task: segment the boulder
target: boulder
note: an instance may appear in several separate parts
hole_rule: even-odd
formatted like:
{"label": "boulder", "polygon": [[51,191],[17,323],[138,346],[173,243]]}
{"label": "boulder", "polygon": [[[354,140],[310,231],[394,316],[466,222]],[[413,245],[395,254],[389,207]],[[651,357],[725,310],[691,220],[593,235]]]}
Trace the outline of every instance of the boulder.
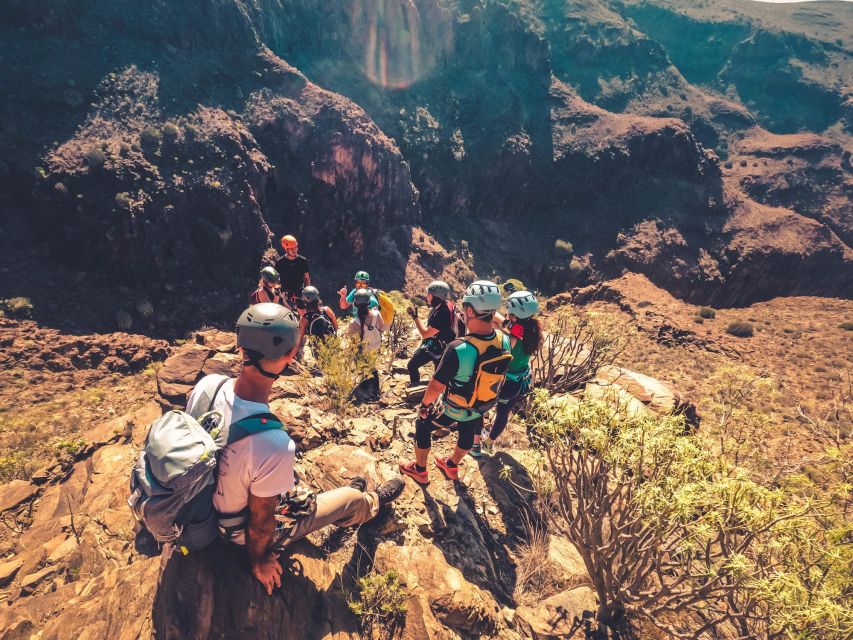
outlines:
{"label": "boulder", "polygon": [[224,375],[230,377],[235,377],[239,375],[242,361],[238,354],[232,353],[217,352],[205,361],[202,373],[204,376],[212,374]]}
{"label": "boulder", "polygon": [[597,608],[597,602],[595,594],[589,587],[581,586],[557,594],[546,599],[536,606],[522,606],[517,609],[514,618],[516,625],[530,638],[537,640],[565,640],[569,638],[583,638],[584,620],[590,618]]}
{"label": "boulder", "polygon": [[321,449],[317,449],[306,454],[303,460],[306,467],[305,475],[312,487],[325,491],[349,484],[354,477],[361,476],[368,481],[368,490],[372,490],[387,479],[378,465],[375,457],[362,448],[349,445],[331,444]]}
{"label": "boulder", "polygon": [[184,403],[189,392],[200,377],[208,358],[214,354],[213,350],[205,346],[191,344],[181,348],[178,352],[168,358],[157,372],[158,389],[161,395],[171,401],[179,403]]}
{"label": "boulder", "polygon": [[39,490],[37,486],[23,480],[14,480],[0,486],[0,513],[13,508],[33,497]]}
{"label": "boulder", "polygon": [[[400,580],[416,602],[410,602],[406,623],[407,630],[412,625],[431,627],[432,618],[462,635],[471,636],[498,634],[503,625],[503,619],[498,605],[491,595],[465,580],[460,570],[449,565],[442,551],[434,545],[414,546],[398,546],[388,541],[379,545],[375,552],[374,563],[379,572],[394,570],[400,575]],[[438,631],[420,637],[444,637]],[[427,610],[431,615],[425,617]]]}
{"label": "boulder", "polygon": [[15,576],[23,564],[23,558],[15,557],[10,560],[0,563],[0,587],[4,586],[14,579]]}

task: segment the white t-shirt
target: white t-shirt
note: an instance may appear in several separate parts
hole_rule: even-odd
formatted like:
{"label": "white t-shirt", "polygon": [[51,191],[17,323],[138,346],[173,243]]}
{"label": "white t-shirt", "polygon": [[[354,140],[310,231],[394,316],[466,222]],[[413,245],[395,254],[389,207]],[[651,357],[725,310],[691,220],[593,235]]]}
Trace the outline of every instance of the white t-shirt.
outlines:
{"label": "white t-shirt", "polygon": [[[270,497],[290,492],[294,486],[295,444],[284,430],[271,430],[252,434],[224,447],[221,452],[218,463],[218,484],[213,500],[216,510],[223,514],[235,514],[247,507],[249,493],[257,497]],[[223,416],[223,424],[230,424],[246,417],[260,413],[269,413],[269,405],[245,400],[234,393],[234,379],[230,379],[221,388],[216,396],[211,410],[220,411]],[[186,412],[191,414],[207,412],[207,407],[201,407],[196,411],[195,403],[202,397],[210,398],[224,375],[208,375],[196,385],[189,397]]]}
{"label": "white t-shirt", "polygon": [[[368,313],[366,320],[364,331],[364,346],[366,350],[371,351],[381,348],[382,333],[385,328],[384,322],[379,311],[375,309],[371,309]],[[356,315],[347,327],[347,334],[358,338],[360,335],[360,320]]]}

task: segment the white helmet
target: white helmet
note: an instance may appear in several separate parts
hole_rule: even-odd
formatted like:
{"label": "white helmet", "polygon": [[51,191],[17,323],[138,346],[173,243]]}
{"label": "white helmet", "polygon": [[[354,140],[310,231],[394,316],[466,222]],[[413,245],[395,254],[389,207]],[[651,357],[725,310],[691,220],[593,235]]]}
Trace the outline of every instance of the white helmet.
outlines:
{"label": "white helmet", "polygon": [[506,304],[507,312],[514,315],[520,319],[528,318],[539,312],[540,308],[539,304],[534,295],[528,291],[519,291],[510,295]]}
{"label": "white helmet", "polygon": [[462,300],[462,304],[467,304],[473,307],[478,314],[495,313],[500,307],[502,300],[499,288],[495,283],[485,280],[478,280],[471,284],[466,290]]}

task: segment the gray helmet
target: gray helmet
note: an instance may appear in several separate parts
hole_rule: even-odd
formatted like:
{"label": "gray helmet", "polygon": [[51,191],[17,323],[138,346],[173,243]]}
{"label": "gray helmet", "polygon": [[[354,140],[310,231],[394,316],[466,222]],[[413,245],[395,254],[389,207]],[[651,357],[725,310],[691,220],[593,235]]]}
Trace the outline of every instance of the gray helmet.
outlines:
{"label": "gray helmet", "polygon": [[368,304],[370,303],[372,295],[368,289],[357,289],[353,295],[353,302],[355,305]]}
{"label": "gray helmet", "polygon": [[242,313],[236,324],[237,340],[237,346],[259,353],[265,358],[276,359],[280,358],[292,351],[299,338],[299,320],[297,315],[289,308],[273,303],[259,303],[251,306]]}
{"label": "gray helmet", "polygon": [[427,293],[442,300],[448,300],[450,293],[450,287],[446,282],[439,280],[431,282],[427,289]]}
{"label": "gray helmet", "polygon": [[308,303],[320,300],[318,299],[321,297],[317,288],[309,285],[303,288],[301,297],[304,302]]}
{"label": "gray helmet", "polygon": [[538,313],[540,307],[538,302],[533,294],[527,291],[519,291],[514,293],[508,298],[506,306],[508,312],[520,319],[528,318]]}
{"label": "gray helmet", "polygon": [[277,283],[280,281],[280,277],[278,273],[274,268],[270,266],[266,266],[261,270],[260,275],[263,281],[270,284]]}
{"label": "gray helmet", "polygon": [[485,280],[478,280],[471,284],[466,290],[461,303],[469,305],[474,309],[477,314],[486,314],[495,312],[501,307],[502,300],[499,288],[495,283]]}

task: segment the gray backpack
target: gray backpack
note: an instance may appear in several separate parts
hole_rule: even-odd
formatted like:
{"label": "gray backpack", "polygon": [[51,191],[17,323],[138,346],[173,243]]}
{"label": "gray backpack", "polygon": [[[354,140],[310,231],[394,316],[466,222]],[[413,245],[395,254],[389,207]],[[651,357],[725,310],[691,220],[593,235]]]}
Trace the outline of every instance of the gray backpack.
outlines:
{"label": "gray backpack", "polygon": [[161,543],[172,543],[184,553],[205,547],[219,536],[218,517],[238,514],[217,514],[213,506],[213,495],[216,483],[216,463],[221,446],[217,442],[217,437],[227,430],[222,447],[259,431],[285,428],[273,414],[257,414],[233,423],[224,431],[221,424],[222,415],[210,409],[219,390],[229,378],[223,378],[208,405],[208,412],[196,417],[176,409],[163,415],[150,426],[145,445],[131,473],[129,505],[136,519]]}

